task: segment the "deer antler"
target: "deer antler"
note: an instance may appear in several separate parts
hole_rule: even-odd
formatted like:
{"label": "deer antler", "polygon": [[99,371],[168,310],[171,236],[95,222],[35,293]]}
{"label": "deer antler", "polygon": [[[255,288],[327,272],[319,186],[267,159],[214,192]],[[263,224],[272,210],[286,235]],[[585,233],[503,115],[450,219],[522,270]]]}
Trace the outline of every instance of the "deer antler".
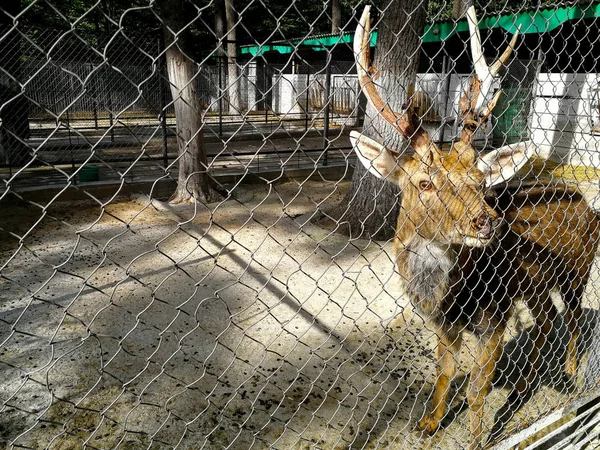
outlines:
{"label": "deer antler", "polygon": [[355,34],[354,43],[354,51],[356,60],[357,70],[360,85],[364,93],[368,100],[387,122],[397,129],[405,139],[409,140],[412,146],[423,160],[429,154],[432,149],[433,144],[428,133],[421,127],[420,122],[410,105],[410,98],[408,107],[406,113],[398,113],[392,110],[386,102],[381,98],[371,77],[375,71],[370,62],[370,5],[365,7]]}
{"label": "deer antler", "polygon": [[476,130],[486,123],[502,92],[500,89],[484,107],[484,102],[489,98],[493,83],[501,67],[506,64],[515,46],[520,29],[514,34],[508,46],[501,55],[492,65],[488,66],[485,60],[474,6],[467,8],[466,15],[470,33],[470,46],[476,74],[474,75],[469,88],[462,97],[459,103],[463,125],[461,140],[464,144],[470,144]]}

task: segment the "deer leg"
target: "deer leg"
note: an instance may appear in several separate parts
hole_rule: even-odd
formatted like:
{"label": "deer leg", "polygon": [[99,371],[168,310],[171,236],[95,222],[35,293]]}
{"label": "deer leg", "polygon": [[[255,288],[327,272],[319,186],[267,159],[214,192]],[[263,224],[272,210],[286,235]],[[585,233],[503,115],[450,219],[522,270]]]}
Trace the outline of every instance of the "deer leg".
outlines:
{"label": "deer leg", "polygon": [[581,305],[579,299],[575,304],[571,306],[567,304],[567,317],[568,329],[570,333],[570,337],[567,349],[567,353],[565,367],[565,371],[570,377],[575,377],[577,373],[578,367],[577,342],[579,338],[580,331],[579,324],[582,313]]}
{"label": "deer leg", "polygon": [[438,429],[441,421],[446,413],[447,403],[447,399],[451,382],[455,375],[456,371],[456,363],[455,358],[460,349],[462,341],[462,337],[458,334],[447,332],[442,332],[439,338],[437,349],[437,376],[434,388],[431,409],[418,423],[418,428],[432,434]]}
{"label": "deer leg", "polygon": [[516,395],[524,395],[530,388],[540,367],[541,361],[541,351],[551,332],[558,315],[558,312],[547,292],[539,296],[532,296],[526,299],[527,304],[536,322],[532,330],[531,338],[533,342],[532,350],[529,359],[530,362],[527,374],[519,380],[516,389]]}
{"label": "deer leg", "polygon": [[534,384],[540,373],[542,359],[541,351],[553,328],[558,312],[547,292],[541,293],[543,295],[527,297],[526,302],[536,322],[532,328],[530,334],[533,344],[531,352],[526,359],[526,367],[523,374],[517,380],[508,396],[507,401],[496,413],[493,425],[487,443],[493,442],[499,438],[503,429],[523,404],[529,400],[534,393]]}
{"label": "deer leg", "polygon": [[585,280],[573,280],[575,275],[569,277],[571,282],[567,284],[569,288],[565,288],[561,293],[566,307],[566,317],[568,329],[570,334],[566,357],[565,370],[566,374],[571,377],[576,377],[578,366],[577,341],[579,337],[580,331],[579,323],[582,315],[581,300],[583,294],[583,290],[582,286],[585,286]]}
{"label": "deer leg", "polygon": [[469,450],[475,450],[481,448],[482,434],[483,410],[485,398],[491,390],[491,386],[494,376],[496,363],[501,353],[501,340],[504,328],[500,327],[491,336],[484,338],[488,340],[479,343],[479,348],[474,367],[471,371],[467,396],[467,400],[469,407],[469,412],[471,439]]}

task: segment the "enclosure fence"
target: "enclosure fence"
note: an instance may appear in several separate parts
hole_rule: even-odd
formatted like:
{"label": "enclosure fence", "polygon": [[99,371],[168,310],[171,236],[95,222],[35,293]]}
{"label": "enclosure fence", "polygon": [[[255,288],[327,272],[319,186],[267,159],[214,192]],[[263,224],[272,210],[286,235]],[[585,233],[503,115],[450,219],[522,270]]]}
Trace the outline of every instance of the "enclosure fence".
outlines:
{"label": "enclosure fence", "polygon": [[0,7],[0,448],[15,449],[481,449],[600,449],[600,283],[597,250],[600,233],[600,2],[477,2],[472,16],[469,2],[331,0],[327,1],[87,0],[15,0]]}

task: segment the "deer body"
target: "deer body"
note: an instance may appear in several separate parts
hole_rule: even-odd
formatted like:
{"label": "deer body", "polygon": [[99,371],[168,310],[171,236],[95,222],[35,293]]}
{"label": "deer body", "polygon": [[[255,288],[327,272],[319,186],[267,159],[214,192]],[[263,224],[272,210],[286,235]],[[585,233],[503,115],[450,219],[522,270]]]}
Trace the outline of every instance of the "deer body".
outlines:
{"label": "deer body", "polygon": [[527,145],[518,145],[511,148],[510,158],[506,158],[505,149],[494,151],[475,162],[474,151],[459,151],[461,147],[443,151],[436,148],[426,155],[400,155],[357,133],[350,133],[359,157],[371,172],[400,186],[403,193],[394,246],[398,271],[415,310],[437,329],[439,340],[437,349],[438,376],[434,389],[431,412],[418,422],[419,427],[430,433],[435,432],[445,414],[449,385],[456,371],[455,357],[460,349],[463,332],[469,332],[478,338],[479,350],[475,356],[467,396],[470,412],[471,449],[479,448],[482,433],[483,405],[494,377],[495,365],[501,353],[502,337],[517,298],[523,298],[532,312],[537,324],[532,333],[534,345],[528,359],[533,362],[515,388],[513,396],[524,396],[532,383],[540,363],[540,350],[552,329],[557,313],[549,295],[552,289],[559,290],[566,306],[568,327],[571,334],[567,350],[565,372],[573,377],[578,369],[576,345],[579,334],[578,321],[582,314],[581,300],[600,237],[600,220],[576,189],[563,184],[538,185],[516,191],[504,189],[496,196],[490,196],[486,186],[516,170],[515,161],[522,161]]}
{"label": "deer body", "polygon": [[[505,146],[479,157],[471,142],[476,130],[485,125],[501,91],[486,104],[492,84],[491,79],[510,55],[516,36],[498,61],[488,68],[483,57],[474,8],[468,10],[472,52],[476,71],[469,89],[459,102],[460,116],[463,126],[459,139],[447,150],[442,150],[433,143],[410,101],[404,114],[392,111],[379,95],[371,77],[369,50],[369,7],[366,7],[355,35],[354,47],[360,84],[367,98],[379,112],[413,147],[415,154],[400,154],[357,132],[351,132],[350,137],[359,160],[370,173],[400,187],[402,198],[394,246],[397,257],[397,268],[414,309],[437,329],[437,376],[430,409],[418,423],[418,427],[429,433],[435,432],[445,414],[450,383],[456,372],[455,358],[461,346],[463,332],[471,332],[478,340],[478,349],[474,355],[467,394],[469,409],[470,449],[479,449],[482,441],[484,400],[491,388],[496,363],[502,351],[502,337],[517,298],[524,298],[537,324],[530,333],[534,344],[528,359],[532,362],[508,398],[524,398],[540,365],[540,350],[552,329],[557,313],[549,294],[553,288],[559,291],[565,304],[567,323],[570,334],[565,365],[566,375],[575,376],[577,371],[577,342],[582,311],[581,301],[600,236],[600,220],[576,189],[562,184],[542,184],[514,191],[505,184],[530,158],[534,145],[526,142]],[[497,195],[489,195],[495,185],[503,186]]]}
{"label": "deer body", "polygon": [[599,230],[598,218],[578,192],[566,186],[535,186],[528,190],[514,193],[506,192],[494,200],[498,205],[495,211],[499,218],[494,242],[482,247],[471,247],[424,239],[407,225],[408,217],[401,213],[395,243],[398,271],[405,284],[407,294],[418,312],[438,327],[452,334],[468,331],[479,337],[484,337],[504,326],[511,315],[514,299],[532,297],[556,288],[564,295],[571,293],[580,300],[593,261]]}
{"label": "deer body", "polygon": [[480,352],[472,372],[467,400],[471,409],[470,429],[474,438],[471,448],[478,448],[482,430],[483,403],[494,377],[495,363],[501,352],[502,337],[517,298],[524,298],[536,319],[537,327],[532,333],[534,346],[529,356],[531,365],[514,390],[513,395],[523,396],[531,384],[540,365],[540,350],[552,328],[557,312],[548,295],[553,288],[559,290],[566,305],[571,338],[568,346],[565,370],[568,375],[575,376],[577,369],[576,343],[579,333],[578,321],[581,315],[581,300],[593,261],[600,233],[600,223],[595,212],[591,210],[578,192],[565,186],[551,185],[532,188],[523,192],[502,194],[496,201],[499,219],[495,240],[487,245],[473,247],[429,241],[407,232],[401,215],[396,242],[398,272],[405,283],[406,291],[417,312],[437,328],[440,339],[438,346],[438,376],[434,390],[432,409],[419,423],[420,428],[431,433],[436,431],[445,413],[449,384],[456,371],[454,358],[459,349],[465,330],[479,339]]}

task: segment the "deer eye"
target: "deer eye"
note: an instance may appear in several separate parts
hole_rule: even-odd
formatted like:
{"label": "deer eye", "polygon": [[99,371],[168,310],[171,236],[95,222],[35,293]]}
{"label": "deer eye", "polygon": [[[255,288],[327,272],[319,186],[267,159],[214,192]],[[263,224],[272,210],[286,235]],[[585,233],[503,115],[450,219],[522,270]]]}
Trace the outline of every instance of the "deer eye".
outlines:
{"label": "deer eye", "polygon": [[429,180],[423,180],[419,182],[418,186],[420,191],[426,191],[431,190],[431,189],[433,186],[432,182]]}

